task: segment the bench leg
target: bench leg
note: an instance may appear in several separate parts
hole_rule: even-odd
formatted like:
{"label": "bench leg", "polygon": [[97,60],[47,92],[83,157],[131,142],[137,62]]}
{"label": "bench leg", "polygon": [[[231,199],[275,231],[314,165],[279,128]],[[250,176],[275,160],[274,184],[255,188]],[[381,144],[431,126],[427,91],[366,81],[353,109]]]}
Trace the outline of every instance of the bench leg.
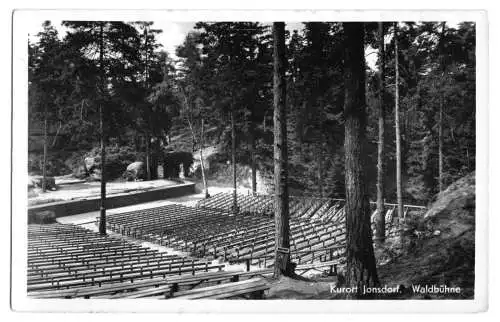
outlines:
{"label": "bench leg", "polygon": [[169,291],[165,293],[166,298],[173,297],[174,293],[179,291],[179,285],[176,283],[174,283],[171,287]]}
{"label": "bench leg", "polygon": [[258,290],[260,291],[256,291],[251,294],[251,299],[263,299],[264,297],[264,290]]}

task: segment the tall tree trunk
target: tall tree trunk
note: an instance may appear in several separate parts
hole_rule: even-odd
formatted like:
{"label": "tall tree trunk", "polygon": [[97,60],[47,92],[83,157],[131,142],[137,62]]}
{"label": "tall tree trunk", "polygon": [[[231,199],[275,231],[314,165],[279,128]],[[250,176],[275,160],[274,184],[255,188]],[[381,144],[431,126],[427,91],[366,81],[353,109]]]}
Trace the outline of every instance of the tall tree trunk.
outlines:
{"label": "tall tree trunk", "polygon": [[154,180],[158,179],[158,153],[160,148],[159,145],[159,140],[153,138],[153,142],[151,144],[150,153],[151,173],[151,179]]}
{"label": "tall tree trunk", "polygon": [[48,146],[48,133],[47,135],[48,129],[48,121],[47,110],[47,106],[45,103],[44,110],[44,146],[43,151],[44,149],[43,156],[43,160],[42,177],[43,175],[42,182],[42,191],[46,193],[47,187],[47,173],[46,175],[47,170],[47,166]]}
{"label": "tall tree trunk", "polygon": [[287,155],[286,102],[286,88],[285,71],[286,67],[285,46],[285,26],[284,22],[273,22],[273,41],[274,51],[273,56],[274,64],[274,80],[273,84],[274,100],[274,177],[275,195],[274,199],[275,213],[275,264],[274,275],[276,278],[283,275],[288,276],[293,274],[290,261],[290,243],[289,236],[290,232],[289,221],[289,203],[288,186]]}
{"label": "tall tree trunk", "polygon": [[397,215],[401,218],[403,217],[403,211],[402,188],[402,171],[401,148],[401,140],[399,112],[399,73],[398,32],[398,26],[396,21],[394,24],[394,31],[395,53],[395,124],[396,146],[396,175],[397,197],[397,207],[398,211]]}
{"label": "tall tree trunk", "polygon": [[[151,139],[148,126],[149,127],[151,123],[151,116],[148,110],[148,124],[146,124],[146,178],[148,181],[152,179],[151,168]],[[144,30],[145,40],[145,63],[144,65],[145,87],[147,91],[149,87],[148,60],[149,59],[147,45],[148,47],[148,28],[146,25]],[[149,109],[149,106],[146,105],[146,108]]]}
{"label": "tall tree trunk", "polygon": [[238,208],[237,195],[237,178],[236,155],[236,140],[235,117],[235,110],[234,103],[232,103],[231,106],[231,139],[232,147],[231,151],[232,161],[233,185],[233,204],[232,208],[233,213],[237,214],[239,212]]}
{"label": "tall tree trunk", "polygon": [[99,109],[100,131],[100,143],[101,165],[101,193],[100,218],[99,233],[102,235],[106,235],[106,184],[105,163],[105,159],[106,155],[105,150],[105,144],[103,120],[104,116],[103,110],[104,98],[105,85],[104,80],[104,43],[103,24],[101,21],[100,28],[99,48],[100,88],[100,102]]}
{"label": "tall tree trunk", "polygon": [[439,114],[438,135],[438,157],[439,179],[438,177],[439,183],[439,192],[442,192],[444,189],[443,168],[443,100],[441,96],[439,106]]}
{"label": "tall tree trunk", "polygon": [[344,23],[345,43],[344,71],[345,89],[344,115],[345,119],[345,172],[346,202],[345,206],[346,216],[347,266],[346,281],[348,286],[357,287],[359,297],[364,286],[371,286],[379,284],[374,254],[370,218],[370,210],[368,196],[366,192],[365,176],[364,172],[366,161],[365,139],[366,125],[365,79],[364,44],[364,23]]}
{"label": "tall tree trunk", "polygon": [[206,177],[205,170],[203,155],[204,141],[204,120],[203,117],[201,121],[200,146],[200,162],[201,166],[202,178],[203,181],[205,198],[211,197],[210,196],[208,190],[208,185]]}
{"label": "tall tree trunk", "polygon": [[379,77],[379,98],[378,96],[379,104],[378,127],[378,143],[377,166],[377,205],[376,228],[376,238],[382,242],[385,238],[385,220],[384,197],[384,162],[385,126],[385,106],[384,102],[385,84],[385,51],[383,22],[378,22],[379,42],[379,62],[380,66]]}
{"label": "tall tree trunk", "polygon": [[257,176],[256,172],[257,170],[256,161],[255,154],[256,156],[255,147],[256,143],[255,142],[255,130],[251,121],[250,124],[250,134],[249,132],[250,138],[250,148],[251,170],[251,185],[252,193],[255,195],[257,191]]}
{"label": "tall tree trunk", "polygon": [[150,153],[151,155],[150,147],[151,137],[150,139],[149,131],[150,130],[146,129],[145,138],[145,144],[146,164],[146,178],[148,181],[151,180],[151,166]]}

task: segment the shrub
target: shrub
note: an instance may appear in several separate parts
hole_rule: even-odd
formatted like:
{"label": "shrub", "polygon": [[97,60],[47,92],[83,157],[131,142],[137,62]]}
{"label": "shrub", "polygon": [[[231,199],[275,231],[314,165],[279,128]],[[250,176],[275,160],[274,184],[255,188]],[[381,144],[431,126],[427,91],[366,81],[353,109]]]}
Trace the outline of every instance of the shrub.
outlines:
{"label": "shrub", "polygon": [[180,165],[182,164],[185,172],[185,176],[188,177],[190,176],[190,169],[194,161],[193,156],[191,152],[178,151],[176,152],[170,152],[165,154],[164,159],[164,178],[178,178],[180,171]]}
{"label": "shrub", "polygon": [[[106,159],[105,170],[106,180],[111,180],[119,178],[125,172],[128,165],[133,162],[137,161],[139,155],[129,146],[120,146],[116,144],[106,146]],[[87,152],[84,156],[84,158],[90,157],[95,159],[95,164],[93,169],[99,169],[101,160],[100,155],[100,147],[94,147],[91,151]],[[92,172],[92,169],[86,169],[90,172]]]}
{"label": "shrub", "polygon": [[[63,175],[71,173],[71,169],[64,163],[64,159],[61,155],[54,153],[48,153],[47,158],[47,166],[46,170],[47,172],[47,176],[56,176]],[[28,172],[34,174],[41,175],[43,171],[43,153],[29,153],[28,158]]]}
{"label": "shrub", "polygon": [[75,177],[80,178],[84,178],[89,175],[88,174],[85,167],[84,161],[84,157],[81,152],[75,152],[70,155],[70,157],[65,160],[65,164],[72,172]]}

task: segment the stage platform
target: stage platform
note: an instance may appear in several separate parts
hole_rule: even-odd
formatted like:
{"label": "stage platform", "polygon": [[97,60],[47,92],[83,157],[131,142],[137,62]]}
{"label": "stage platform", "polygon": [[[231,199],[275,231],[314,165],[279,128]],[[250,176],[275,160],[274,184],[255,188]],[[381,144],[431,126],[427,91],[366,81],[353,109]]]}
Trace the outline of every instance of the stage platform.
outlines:
{"label": "stage platform", "polygon": [[[152,189],[145,191],[139,191],[118,193],[108,196],[106,202],[106,208],[110,209],[128,206],[148,202],[170,198],[179,197],[195,193],[195,183],[183,183],[176,185]],[[57,217],[69,216],[89,212],[98,211],[100,207],[100,197],[92,197],[84,199],[61,201],[32,206],[28,207],[28,220],[30,223],[30,218],[39,212],[49,210],[54,212]]]}

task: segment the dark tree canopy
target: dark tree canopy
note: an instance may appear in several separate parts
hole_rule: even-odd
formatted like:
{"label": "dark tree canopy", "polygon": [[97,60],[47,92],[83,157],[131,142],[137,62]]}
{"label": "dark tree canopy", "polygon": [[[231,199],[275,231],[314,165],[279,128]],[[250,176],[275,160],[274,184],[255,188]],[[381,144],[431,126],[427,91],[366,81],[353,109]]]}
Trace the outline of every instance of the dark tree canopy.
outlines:
{"label": "dark tree canopy", "polygon": [[173,53],[165,51],[160,42],[161,31],[150,21],[62,21],[63,35],[47,20],[36,40],[28,43],[29,173],[42,175],[45,189],[48,176],[72,174],[79,178],[101,181],[101,211],[100,230],[105,232],[106,180],[121,180],[129,165],[144,163],[145,180],[163,178],[179,180],[181,165],[185,176],[203,186],[208,199],[208,183],[234,188],[231,216],[246,216],[245,197],[237,199],[237,191],[242,185],[255,195],[262,192],[273,195],[275,225],[273,238],[275,246],[275,276],[293,276],[294,265],[286,253],[298,245],[291,243],[290,219],[294,212],[290,196],[345,199],[346,255],[347,259],[346,282],[349,286],[371,286],[379,284],[372,237],[371,201],[377,201],[376,233],[379,240],[384,240],[388,203],[398,203],[398,216],[405,217],[403,204],[427,205],[452,182],[475,171],[476,27],[472,21],[453,24],[444,21],[410,22],[305,22],[295,31],[283,22],[267,23],[243,21],[223,22],[196,22]]}
{"label": "dark tree canopy", "polygon": [[[66,34],[60,34],[47,22],[37,41],[29,44],[30,149],[35,155],[41,151],[39,141],[45,108],[48,116],[49,172],[57,173],[66,159],[74,153],[91,150],[98,141],[98,103],[101,98],[105,100],[106,136],[111,143],[130,146],[137,150],[139,159],[143,159],[150,141],[148,153],[152,155],[169,145],[175,149],[184,144],[168,140],[187,129],[187,115],[191,118],[195,135],[199,138],[202,118],[209,138],[206,143],[220,146],[221,159],[228,158],[231,145],[230,110],[234,109],[237,163],[269,176],[273,170],[272,67],[272,41],[270,25],[256,22],[197,22],[177,49],[177,61],[163,51],[157,39],[161,32],[150,22],[104,21],[104,76],[99,75],[98,42],[100,21],[65,21]],[[444,186],[475,169],[475,24],[470,22],[443,26],[442,22],[400,22],[398,42],[403,198],[407,202],[426,204],[438,190],[439,168]],[[343,109],[345,90],[344,69],[343,25],[337,22],[306,22],[300,30],[285,30],[287,65],[286,72],[288,119],[289,183],[291,194],[344,197],[344,121]],[[367,137],[366,154],[373,160],[377,158],[379,89],[378,71],[380,64],[376,58],[375,70],[366,67]],[[387,201],[395,201],[395,155],[393,113],[387,113],[384,147],[385,177],[384,195]],[[392,22],[384,25],[385,45],[384,103],[386,112],[394,109],[394,43]],[[365,23],[365,48],[380,48],[377,23]],[[366,167],[368,192],[371,200],[376,198],[376,162],[369,162]],[[34,172],[42,168],[34,156],[29,166]],[[100,81],[106,83],[104,97],[97,85]],[[443,153],[439,164],[439,136]],[[191,142],[189,148],[198,149],[199,142]],[[377,56],[365,51],[367,61]],[[190,107],[188,114],[184,108],[186,99]],[[439,105],[443,107],[440,122]]]}

